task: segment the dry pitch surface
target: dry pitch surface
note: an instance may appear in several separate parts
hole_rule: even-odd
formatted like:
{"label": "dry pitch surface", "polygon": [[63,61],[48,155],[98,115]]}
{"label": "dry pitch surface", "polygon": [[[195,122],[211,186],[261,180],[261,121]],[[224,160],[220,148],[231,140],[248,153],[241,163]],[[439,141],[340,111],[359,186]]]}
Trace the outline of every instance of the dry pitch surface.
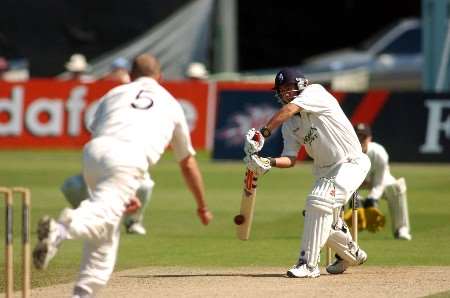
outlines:
{"label": "dry pitch surface", "polygon": [[[420,297],[450,291],[450,267],[384,267],[363,266],[355,268],[351,268],[344,274],[337,276],[328,275],[325,271],[318,279],[293,279],[283,276],[287,268],[277,268],[273,267],[263,268],[259,267],[241,268],[218,268],[152,267],[128,270],[115,273],[107,288],[102,291],[98,297],[108,298],[129,297],[135,298],[144,297],[329,297]],[[34,289],[31,297],[69,297],[73,284],[61,284],[50,287]]]}

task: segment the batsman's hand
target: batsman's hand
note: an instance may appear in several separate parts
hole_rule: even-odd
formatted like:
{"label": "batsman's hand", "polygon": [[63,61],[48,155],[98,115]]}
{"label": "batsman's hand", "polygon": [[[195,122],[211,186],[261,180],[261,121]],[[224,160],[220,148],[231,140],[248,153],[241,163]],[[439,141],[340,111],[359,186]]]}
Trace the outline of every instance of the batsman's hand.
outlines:
{"label": "batsman's hand", "polygon": [[247,156],[249,156],[259,152],[263,148],[264,142],[264,138],[261,133],[254,128],[251,128],[247,133],[245,138],[244,151]]}
{"label": "batsman's hand", "polygon": [[201,221],[203,225],[208,225],[208,224],[213,218],[213,214],[209,211],[207,207],[197,208],[197,214]]}
{"label": "batsman's hand", "polygon": [[[367,221],[364,208],[357,208],[357,219],[358,231],[361,231],[367,228]],[[353,215],[352,208],[348,208],[344,213],[344,220],[349,227],[352,227],[352,219]]]}
{"label": "batsman's hand", "polygon": [[126,214],[132,214],[136,212],[140,207],[141,209],[141,204],[140,200],[136,197],[132,197],[126,206],[125,206],[126,208],[124,212]]}
{"label": "batsman's hand", "polygon": [[254,154],[253,155],[247,156],[244,158],[244,162],[248,163],[247,164],[247,168],[258,176],[263,175],[269,171],[271,169],[270,160],[269,158],[259,157],[258,155]]}

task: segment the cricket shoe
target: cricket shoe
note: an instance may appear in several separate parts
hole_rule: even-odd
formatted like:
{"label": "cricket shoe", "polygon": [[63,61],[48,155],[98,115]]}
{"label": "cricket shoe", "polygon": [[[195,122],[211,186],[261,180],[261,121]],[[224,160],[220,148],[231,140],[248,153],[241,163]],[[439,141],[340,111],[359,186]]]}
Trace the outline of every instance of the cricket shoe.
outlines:
{"label": "cricket shoe", "polygon": [[399,228],[395,234],[395,238],[401,240],[412,240],[412,237],[409,232],[407,227],[406,226],[402,226],[404,227]]}
{"label": "cricket shoe", "polygon": [[135,222],[126,227],[126,229],[127,233],[132,234],[142,235],[146,235],[146,230],[143,225],[139,222]]}
{"label": "cricket shoe", "polygon": [[45,216],[39,220],[37,232],[38,236],[38,242],[35,247],[33,251],[33,263],[37,269],[46,269],[51,259],[56,255],[60,241],[59,240],[59,229],[55,220],[47,216]]}
{"label": "cricket shoe", "polygon": [[318,266],[317,265],[314,267],[310,267],[306,264],[305,264],[303,260],[300,260],[297,264],[287,271],[287,276],[291,278],[315,278],[320,276],[320,271]]}
{"label": "cricket shoe", "polygon": [[[343,274],[350,265],[349,262],[346,261],[337,255],[336,256],[336,260],[331,264],[326,267],[326,271],[330,274]],[[363,250],[359,248],[356,253],[357,266],[358,265],[360,265],[364,263],[367,259],[367,255]]]}

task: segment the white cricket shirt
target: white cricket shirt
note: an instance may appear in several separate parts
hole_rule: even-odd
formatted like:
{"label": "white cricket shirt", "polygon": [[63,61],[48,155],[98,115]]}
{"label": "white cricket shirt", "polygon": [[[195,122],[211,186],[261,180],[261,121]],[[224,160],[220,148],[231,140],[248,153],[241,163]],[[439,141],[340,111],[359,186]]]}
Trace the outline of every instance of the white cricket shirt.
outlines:
{"label": "white cricket shirt", "polygon": [[130,143],[143,149],[149,166],[156,164],[166,147],[170,144],[178,161],[183,159],[189,155],[194,155],[195,151],[192,146],[187,122],[181,106],[174,97],[155,80],[145,77],[128,84],[121,85],[111,90],[101,99],[90,129],[94,138],[103,137],[110,137],[123,142]]}
{"label": "white cricket shirt", "polygon": [[323,175],[329,171],[332,167],[348,158],[353,158],[361,155],[362,149],[356,134],[350,122],[344,113],[337,101],[325,88],[318,84],[312,84],[305,88],[301,94],[290,102],[297,105],[303,109],[299,115],[295,115],[283,123],[282,132],[284,143],[283,156],[296,156],[302,144],[304,144],[306,151],[314,161],[314,175],[319,176]]}
{"label": "white cricket shirt", "polygon": [[387,152],[383,146],[375,142],[369,142],[368,147],[367,154],[371,162],[371,167],[367,176],[365,180],[369,185],[370,189],[368,197],[375,199],[379,199],[383,194],[384,190],[386,186],[395,183],[395,178],[391,175],[389,165],[389,157]]}

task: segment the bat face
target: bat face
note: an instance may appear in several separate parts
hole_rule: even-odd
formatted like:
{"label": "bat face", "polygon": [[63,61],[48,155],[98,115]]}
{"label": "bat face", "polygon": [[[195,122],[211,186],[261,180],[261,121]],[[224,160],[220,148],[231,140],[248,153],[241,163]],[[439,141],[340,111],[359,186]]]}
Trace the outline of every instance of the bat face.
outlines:
{"label": "bat face", "polygon": [[247,169],[245,174],[244,187],[244,191],[247,196],[251,196],[255,191],[257,186],[257,178],[256,174],[248,169]]}
{"label": "bat face", "polygon": [[245,174],[244,185],[241,201],[240,215],[235,216],[234,221],[236,225],[238,239],[243,240],[247,240],[249,239],[254,210],[255,203],[257,182],[258,178],[256,174],[248,169],[247,169]]}
{"label": "bat face", "polygon": [[[253,222],[253,217],[256,195],[256,190],[258,177],[255,173],[247,168],[245,174],[244,183],[244,187],[242,195],[240,210],[240,214],[234,217],[234,221],[236,225],[237,237],[241,240],[248,240],[250,235],[252,220]],[[259,142],[261,136],[259,132],[256,132],[253,137],[253,140]]]}

